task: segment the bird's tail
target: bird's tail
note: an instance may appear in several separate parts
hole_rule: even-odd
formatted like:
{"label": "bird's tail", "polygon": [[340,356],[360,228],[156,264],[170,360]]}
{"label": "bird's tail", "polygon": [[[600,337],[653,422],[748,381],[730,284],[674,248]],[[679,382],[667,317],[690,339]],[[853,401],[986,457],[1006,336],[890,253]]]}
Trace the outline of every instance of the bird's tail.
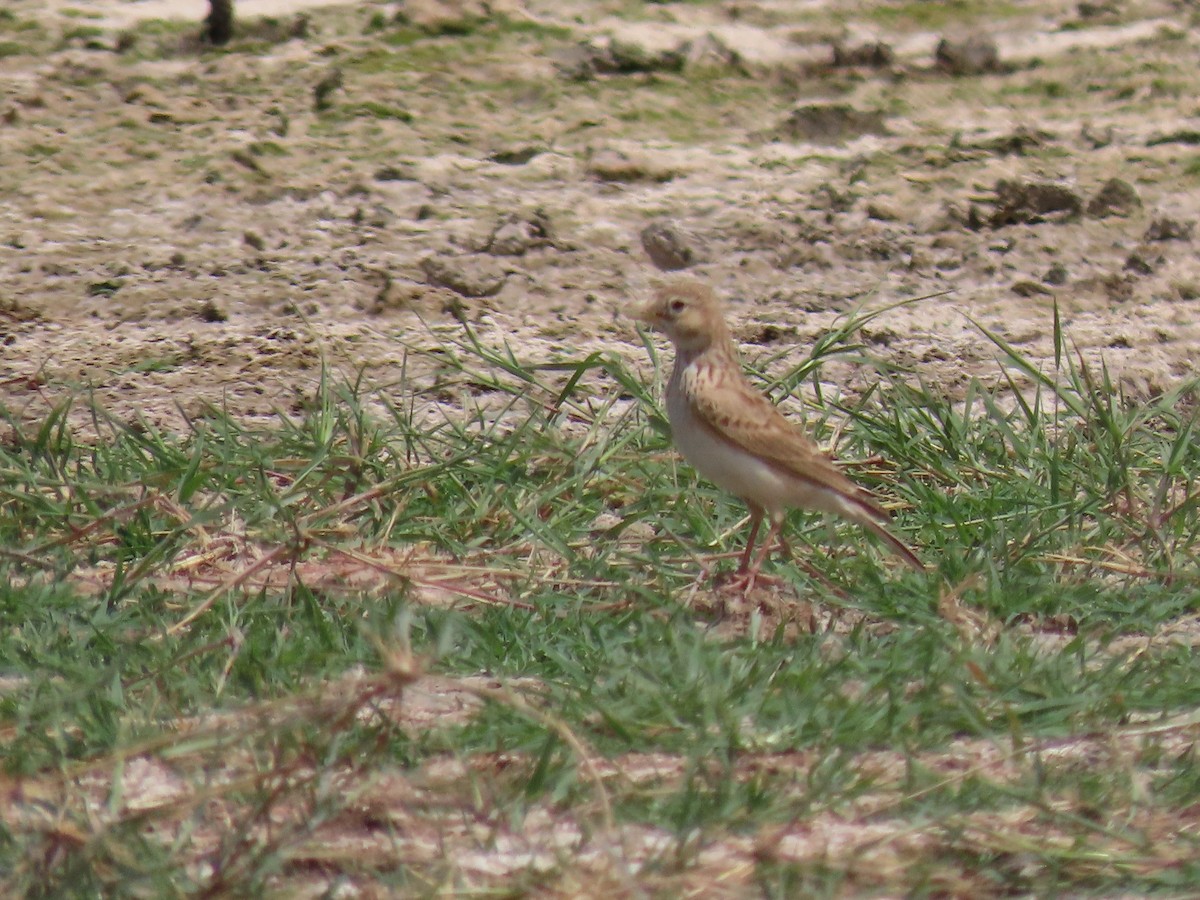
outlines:
{"label": "bird's tail", "polygon": [[923,573],[929,572],[927,567],[916,555],[912,549],[875,518],[865,516],[859,519],[865,527],[884,541],[890,551],[902,559],[916,571]]}
{"label": "bird's tail", "polygon": [[916,571],[924,573],[929,570],[908,545],[890,531],[886,524],[892,519],[887,510],[878,505],[870,495],[847,481],[844,489],[831,489],[828,485],[818,508],[834,512],[862,525],[883,540],[889,550],[902,559]]}

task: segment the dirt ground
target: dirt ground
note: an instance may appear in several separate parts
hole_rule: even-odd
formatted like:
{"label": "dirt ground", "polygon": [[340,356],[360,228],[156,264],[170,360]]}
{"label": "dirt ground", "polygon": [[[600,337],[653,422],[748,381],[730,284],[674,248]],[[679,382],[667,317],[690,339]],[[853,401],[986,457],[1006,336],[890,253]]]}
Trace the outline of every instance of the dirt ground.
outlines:
{"label": "dirt ground", "polygon": [[[84,388],[120,418],[175,429],[213,403],[250,420],[298,407],[326,364],[401,395],[422,377],[410,367],[401,382],[402,347],[469,317],[486,341],[511,343],[525,359],[576,358],[600,348],[649,367],[626,310],[659,273],[648,251],[720,287],[751,357],[781,354],[776,367],[803,359],[812,341],[848,309],[949,292],[887,313],[866,332],[873,352],[956,394],[970,377],[998,379],[997,351],[966,318],[973,317],[1037,361],[1052,361],[1052,307],[1057,302],[1068,336],[1090,360],[1101,356],[1135,396],[1165,391],[1198,373],[1200,274],[1193,237],[1200,166],[1195,14],[1184,3],[848,4],[761,2],[630,6],[616,2],[345,4],[285,13],[279,4],[239,3],[240,38],[221,54],[196,42],[205,5],[99,0],[75,5],[13,0],[0,19],[0,402],[17,421],[39,423],[63,396]],[[830,366],[824,376],[850,392],[871,383],[874,372]],[[170,24],[151,17],[175,10],[186,18]]]}
{"label": "dirt ground", "polygon": [[[781,0],[638,4],[609,0],[422,0],[406,3],[239,0],[239,37],[221,52],[200,44],[201,0],[8,0],[0,10],[0,404],[12,427],[37,428],[61,401],[82,392],[123,420],[177,431],[215,405],[252,424],[302,410],[328,368],[396,398],[454,405],[454,396],[427,390],[435,373],[405,351],[472,324],[482,339],[532,361],[577,360],[594,350],[619,354],[650,378],[650,360],[626,311],[667,268],[709,280],[726,296],[747,356],[782,372],[850,310],[895,304],[863,332],[870,352],[957,398],[972,378],[1001,383],[1000,353],[978,324],[1051,370],[1055,305],[1068,338],[1090,364],[1102,360],[1132,397],[1160,395],[1200,375],[1200,268],[1193,229],[1200,214],[1200,15],[1187,2],[845,2]],[[863,851],[864,866],[893,867],[897,836],[925,852],[906,818],[888,819],[877,833],[832,816],[778,837],[780,859],[820,860],[840,845]],[[579,842],[568,826],[530,816],[524,838],[461,858],[459,868],[482,881],[533,868]],[[404,713],[416,722],[473,710],[481,686],[427,678]],[[762,855],[741,837],[701,858],[695,883]],[[129,803],[171,788],[171,774],[147,757],[130,766]],[[833,362],[822,370],[831,393],[863,391],[876,371]],[[375,801],[403,832],[408,778],[376,784]],[[620,762],[631,782],[674,767],[676,761],[637,757]],[[654,857],[664,836],[652,831],[624,836],[631,855]],[[985,746],[962,746],[945,758],[947,772],[965,755],[1001,767]],[[465,781],[458,767],[428,772],[430,793]],[[94,436],[86,402],[76,402],[68,418],[83,440]],[[905,761],[882,752],[868,762],[902,783]],[[419,861],[445,851],[433,839],[407,848]],[[465,847],[475,835],[451,835],[451,818],[438,839]],[[1083,740],[1059,749],[1085,758],[1095,747]],[[370,852],[376,837],[346,832]]]}

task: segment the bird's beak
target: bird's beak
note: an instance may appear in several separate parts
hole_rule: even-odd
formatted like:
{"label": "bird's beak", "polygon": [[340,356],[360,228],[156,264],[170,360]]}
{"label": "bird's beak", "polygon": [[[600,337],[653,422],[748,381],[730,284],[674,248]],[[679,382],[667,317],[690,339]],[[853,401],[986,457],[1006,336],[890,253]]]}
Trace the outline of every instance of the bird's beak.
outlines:
{"label": "bird's beak", "polygon": [[655,324],[658,320],[655,304],[651,303],[647,303],[637,307],[631,311],[630,316],[637,321],[650,325]]}

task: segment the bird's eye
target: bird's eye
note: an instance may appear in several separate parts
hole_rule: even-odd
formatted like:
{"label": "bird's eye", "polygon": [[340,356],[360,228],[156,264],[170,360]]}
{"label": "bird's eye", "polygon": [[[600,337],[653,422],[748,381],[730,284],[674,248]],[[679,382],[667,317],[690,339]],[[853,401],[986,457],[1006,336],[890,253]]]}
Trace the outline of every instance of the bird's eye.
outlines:
{"label": "bird's eye", "polygon": [[680,299],[674,299],[669,304],[669,311],[674,315],[679,315],[685,310],[686,306],[685,302]]}

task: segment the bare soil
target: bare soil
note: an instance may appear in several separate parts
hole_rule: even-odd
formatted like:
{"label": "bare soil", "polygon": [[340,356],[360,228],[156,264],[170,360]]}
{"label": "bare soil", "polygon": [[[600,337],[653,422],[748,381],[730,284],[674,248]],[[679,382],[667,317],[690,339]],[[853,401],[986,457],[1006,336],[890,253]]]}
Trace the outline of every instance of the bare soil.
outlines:
{"label": "bare soil", "polygon": [[[253,2],[239,5],[241,37],[224,53],[200,46],[197,21],[159,22],[167,4],[98,2],[81,7],[16,0],[0,22],[0,155],[0,402],[19,420],[35,424],[64,396],[83,389],[120,418],[175,430],[212,403],[249,419],[298,408],[326,365],[402,393],[416,384],[400,385],[401,346],[467,316],[488,341],[511,343],[528,359],[574,358],[598,348],[645,360],[625,311],[657,273],[639,235],[654,224],[680,245],[690,273],[714,282],[729,299],[740,337],[788,365],[847,309],[949,292],[887,313],[866,333],[873,352],[955,395],[970,378],[997,379],[996,350],[968,319],[995,330],[1036,361],[1052,359],[1052,305],[1058,304],[1068,337],[1090,361],[1102,357],[1135,396],[1163,392],[1198,374],[1200,271],[1192,235],[1200,173],[1193,66],[1198,33],[1185,6],[1151,1],[1079,11],[1073,3],[959,6],[953,15],[905,4],[658,4],[633,12],[616,3],[344,4],[257,19]],[[993,54],[959,64],[936,45],[975,34],[992,43]],[[874,372],[833,366],[824,373],[833,386],[854,392],[872,381]],[[1129,192],[1104,188],[1115,177]]]}
{"label": "bare soil", "polygon": [[[1054,367],[1054,307],[1073,346],[1089,364],[1102,361],[1134,398],[1162,394],[1200,375],[1200,267],[1195,244],[1200,168],[1196,14],[1182,3],[799,3],[782,0],[634,5],[604,0],[320,4],[239,2],[239,37],[222,52],[198,43],[202,3],[8,0],[0,14],[0,401],[15,427],[37,427],[57,404],[82,392],[123,421],[178,431],[214,405],[250,423],[300,411],[330,369],[403,398],[429,385],[430,376],[403,353],[469,321],[485,341],[510,345],[525,360],[578,359],[594,349],[620,354],[651,376],[645,351],[626,312],[665,265],[713,282],[726,297],[748,355],[783,370],[851,309],[896,304],[864,332],[871,353],[957,398],[971,379],[1003,380],[989,328],[1039,365]],[[396,851],[378,842],[380,818],[413,837],[403,850],[414,860],[451,855],[471,885],[552,864],[581,845],[581,823],[534,809],[519,834],[490,821],[468,828],[454,797],[470,786],[457,760],[422,777],[373,780],[358,821],[335,821],[311,847],[314,872],[340,840],[367,859]],[[870,832],[850,809],[801,826],[728,840],[698,858],[695,884],[744,891],[754,859],[806,860],[861,853],[864,884],[884,884],[905,853],[950,851],[991,830],[1026,825],[972,818],[959,837],[920,835],[885,808]],[[435,716],[469,714],[481,686],[429,678],[406,700],[414,727]],[[613,874],[607,836],[577,870],[580,894],[628,888]],[[678,760],[635,757],[599,763],[630,779],[677,781]],[[139,758],[126,791],[132,802],[171,793],[170,774]],[[977,745],[947,755],[945,768],[1007,766],[1016,750]],[[830,391],[861,392],[878,374],[843,363],[824,368]],[[669,837],[631,831],[619,839],[625,857],[654,863]],[[413,799],[441,798],[447,820],[405,821]],[[899,785],[903,761],[881,752],[873,765]],[[1082,739],[1061,749],[1081,757],[1117,749]],[[800,606],[788,612],[797,629],[828,614]],[[68,420],[86,438],[93,420],[80,402]],[[812,760],[768,758],[804,769]]]}

